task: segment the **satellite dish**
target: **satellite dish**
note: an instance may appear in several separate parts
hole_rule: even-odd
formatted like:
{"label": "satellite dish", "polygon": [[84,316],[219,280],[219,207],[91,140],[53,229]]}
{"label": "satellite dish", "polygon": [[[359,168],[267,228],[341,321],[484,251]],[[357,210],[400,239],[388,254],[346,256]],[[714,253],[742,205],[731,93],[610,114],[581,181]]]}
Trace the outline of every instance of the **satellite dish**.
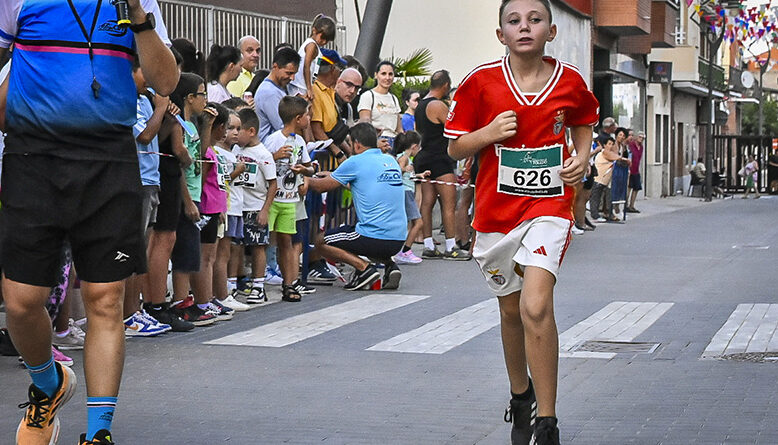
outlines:
{"label": "satellite dish", "polygon": [[755,79],[752,73],[748,71],[743,71],[740,77],[741,84],[742,84],[744,88],[748,89],[752,87],[753,87]]}

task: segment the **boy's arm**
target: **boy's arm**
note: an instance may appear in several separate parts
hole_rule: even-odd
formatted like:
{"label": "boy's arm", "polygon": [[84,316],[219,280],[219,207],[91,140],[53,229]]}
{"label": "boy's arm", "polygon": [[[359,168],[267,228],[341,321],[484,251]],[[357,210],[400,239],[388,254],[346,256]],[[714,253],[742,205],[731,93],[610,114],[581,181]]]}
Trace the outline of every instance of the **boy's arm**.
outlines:
{"label": "boy's arm", "polygon": [[517,131],[517,119],[515,111],[511,110],[499,114],[491,123],[484,127],[471,133],[468,133],[457,138],[449,141],[448,152],[449,156],[455,160],[460,160],[476,154],[483,148],[497,142],[505,140],[515,135]]}
{"label": "boy's arm", "polygon": [[268,226],[268,220],[269,210],[273,202],[277,189],[277,182],[276,178],[272,178],[274,179],[268,181],[267,194],[265,202],[263,206],[259,212],[257,216],[257,223],[261,226]]}
{"label": "boy's arm", "polygon": [[244,172],[246,168],[246,164],[243,162],[238,162],[234,164],[234,166],[233,170],[230,174],[230,180],[232,181],[242,173]]}
{"label": "boy's arm", "polygon": [[212,108],[206,107],[203,113],[202,112],[201,127],[199,132],[201,145],[200,154],[200,159],[204,159],[208,147],[212,146],[212,142],[211,139],[213,122],[218,114],[218,112]]}
{"label": "boy's arm", "polygon": [[560,177],[566,184],[571,185],[580,182],[588,170],[589,164],[589,159],[592,143],[592,127],[588,126],[571,127],[571,135],[573,144],[576,148],[576,156],[572,156],[565,161],[563,168],[560,172]]}
{"label": "boy's arm", "polygon": [[140,143],[144,145],[150,144],[160,131],[164,117],[168,107],[169,99],[170,98],[158,95],[154,95],[153,100],[155,108],[152,115],[147,122],[146,127],[137,137],[136,140]]}
{"label": "boy's arm", "polygon": [[183,130],[176,120],[171,129],[171,135],[170,133],[172,151],[178,160],[180,165],[184,167],[187,167],[192,164],[193,160],[186,147],[183,141]]}
{"label": "boy's arm", "polygon": [[194,203],[189,192],[187,185],[186,180],[183,173],[180,180],[180,184],[182,192],[182,197],[184,208],[184,212],[187,217],[194,222],[200,221],[201,217],[199,211],[197,207]]}

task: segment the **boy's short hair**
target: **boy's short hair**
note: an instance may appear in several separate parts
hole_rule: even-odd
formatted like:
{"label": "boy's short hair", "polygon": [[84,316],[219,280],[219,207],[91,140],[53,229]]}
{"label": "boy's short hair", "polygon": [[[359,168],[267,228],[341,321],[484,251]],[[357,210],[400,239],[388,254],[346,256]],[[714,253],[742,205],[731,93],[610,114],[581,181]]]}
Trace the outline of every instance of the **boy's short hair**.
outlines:
{"label": "boy's short hair", "polygon": [[260,126],[259,119],[255,111],[249,108],[244,108],[238,112],[239,117],[241,121],[241,129],[246,130],[253,128],[255,128],[258,133]]}
{"label": "boy's short hair", "polygon": [[297,96],[285,96],[280,100],[278,108],[279,116],[285,125],[291,122],[297,117],[306,113],[309,105],[307,101],[301,97]]}
{"label": "boy's short hair", "polygon": [[[499,25],[502,26],[502,22],[503,16],[505,9],[513,0],[502,0],[499,12]],[[549,0],[536,0],[541,3],[547,11],[549,15],[549,22],[553,24],[553,16]]]}
{"label": "boy's short hair", "polygon": [[247,107],[248,103],[239,97],[231,97],[220,104],[231,110],[235,110],[240,107]]}
{"label": "boy's short hair", "polygon": [[274,55],[273,60],[273,64],[280,68],[289,65],[290,63],[299,66],[301,59],[300,55],[293,49],[288,47],[281,47]]}
{"label": "boy's short hair", "polygon": [[377,141],[376,129],[369,123],[363,122],[357,124],[351,128],[349,133],[353,141],[359,143],[368,148],[376,148],[378,144]]}

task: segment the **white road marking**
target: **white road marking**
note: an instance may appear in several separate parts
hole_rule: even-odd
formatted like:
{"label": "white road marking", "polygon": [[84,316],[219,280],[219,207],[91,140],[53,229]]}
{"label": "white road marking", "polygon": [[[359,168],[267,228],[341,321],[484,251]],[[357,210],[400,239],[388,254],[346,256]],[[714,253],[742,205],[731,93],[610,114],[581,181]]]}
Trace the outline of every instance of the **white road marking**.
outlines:
{"label": "white road marking", "polygon": [[724,324],[714,336],[702,354],[702,358],[716,358],[731,354],[744,353],[757,353],[778,352],[778,304],[739,304]]}
{"label": "white road marking", "polygon": [[250,330],[234,334],[207,342],[204,344],[219,345],[231,345],[269,347],[281,347],[293,344],[319,335],[340,327],[410,304],[429,298],[429,296],[392,294],[372,294],[361,298],[332,306],[319,310],[298,315],[257,327]]}
{"label": "white road marking", "polygon": [[480,303],[470,306],[459,311],[372,346],[367,350],[374,351],[439,354],[443,354],[500,324],[499,306],[497,299],[491,298]]}
{"label": "white road marking", "polygon": [[612,302],[599,311],[568,329],[559,336],[560,357],[577,358],[600,358],[609,359],[615,357],[616,353],[574,351],[581,343],[592,340],[628,342],[635,339],[647,329],[672,307],[674,303],[638,302]]}

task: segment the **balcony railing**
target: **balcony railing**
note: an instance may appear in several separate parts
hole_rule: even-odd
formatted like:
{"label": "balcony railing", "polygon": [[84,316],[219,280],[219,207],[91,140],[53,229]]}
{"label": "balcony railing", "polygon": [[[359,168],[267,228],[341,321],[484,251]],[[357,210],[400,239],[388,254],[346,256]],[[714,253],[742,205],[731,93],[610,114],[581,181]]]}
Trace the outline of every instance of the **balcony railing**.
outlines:
{"label": "balcony railing", "polygon": [[[720,91],[726,91],[727,87],[727,84],[725,80],[725,72],[723,68],[714,64],[713,67],[713,89]],[[703,86],[708,86],[708,62],[702,59],[699,59],[698,67],[700,82]]]}

